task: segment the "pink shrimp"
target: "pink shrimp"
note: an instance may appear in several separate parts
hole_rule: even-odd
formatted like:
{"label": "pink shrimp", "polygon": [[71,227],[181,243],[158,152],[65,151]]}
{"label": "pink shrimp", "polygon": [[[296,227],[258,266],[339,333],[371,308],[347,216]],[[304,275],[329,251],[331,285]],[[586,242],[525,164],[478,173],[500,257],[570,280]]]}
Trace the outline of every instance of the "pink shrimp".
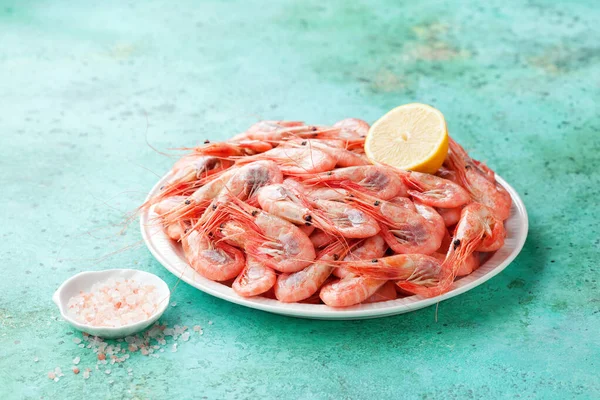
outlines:
{"label": "pink shrimp", "polygon": [[248,205],[237,199],[233,198],[224,208],[229,220],[221,224],[219,230],[224,239],[228,240],[245,249],[246,253],[269,267],[282,272],[295,272],[302,269],[313,262],[315,258],[315,249],[308,236],[293,224],[280,218]]}
{"label": "pink shrimp", "polygon": [[309,238],[313,244],[314,248],[322,248],[327,246],[336,241],[335,235],[330,234],[321,230],[314,230],[309,237]]}
{"label": "pink shrimp", "polygon": [[[388,248],[387,244],[381,235],[376,235],[365,239],[361,242],[357,244],[345,258],[344,261],[359,260],[378,258],[383,256]],[[339,267],[332,272],[337,278],[343,278],[351,273],[343,268]]]}
{"label": "pink shrimp", "polygon": [[460,219],[461,214],[462,210],[462,207],[457,207],[453,208],[436,208],[437,212],[441,215],[444,220],[445,225],[448,227],[455,225]]}
{"label": "pink shrimp", "polygon": [[[360,276],[355,276],[353,273],[342,267],[338,267],[333,270],[334,275],[338,276],[342,279],[323,286],[320,296],[324,303],[333,307],[343,307],[361,303],[375,293],[387,281]],[[382,257],[387,249],[387,245],[382,237],[378,235],[367,239],[353,249],[351,253],[344,258],[344,261],[360,260],[378,258]]]}
{"label": "pink shrimp", "polygon": [[268,160],[276,162],[281,171],[286,175],[301,174],[312,174],[330,170],[334,168],[336,163],[335,158],[319,149],[306,147],[277,147],[264,153],[239,159],[237,163],[240,165],[259,160]]}
{"label": "pink shrimp", "polygon": [[[357,208],[345,203],[323,200],[314,201],[315,208],[312,220],[319,224],[318,227],[330,234],[335,234],[340,235],[346,238],[366,238],[377,234],[381,230],[376,220],[371,216]],[[331,222],[332,226],[328,226]]]}
{"label": "pink shrimp", "polygon": [[456,178],[464,188],[466,188],[475,202],[480,203],[486,206],[493,212],[495,216],[501,220],[507,219],[510,215],[510,211],[512,200],[509,193],[498,183],[490,180],[490,170],[486,167],[483,169],[470,158],[459,144],[451,139],[449,144],[450,150],[444,164],[456,174]]}
{"label": "pink shrimp", "polygon": [[351,139],[356,138],[365,138],[369,131],[370,127],[368,123],[362,120],[354,118],[346,118],[335,123],[333,127],[342,129],[338,137]]}
{"label": "pink shrimp", "polygon": [[187,218],[197,217],[203,213],[205,209],[215,197],[217,197],[227,182],[233,175],[237,168],[231,168],[220,173],[214,175],[210,181],[197,189],[177,206],[172,208],[167,212],[163,213],[163,220],[168,224],[179,222]]}
{"label": "pink shrimp", "polygon": [[396,286],[393,281],[388,281],[372,295],[361,303],[365,304],[368,303],[380,302],[394,300],[398,297],[397,296]]}
{"label": "pink shrimp", "polygon": [[402,178],[404,183],[409,187],[408,193],[414,198],[418,199],[424,204],[434,207],[440,207],[449,208],[461,206],[470,202],[470,197],[468,192],[456,183],[433,175],[412,171],[403,171],[399,173]]}
{"label": "pink shrimp", "polygon": [[333,128],[318,126],[306,126],[303,122],[295,121],[261,121],[251,126],[245,133],[234,136],[233,141],[242,140],[249,140],[278,141],[296,137],[316,137],[322,134],[328,134],[332,136],[339,132],[340,128]]}
{"label": "pink shrimp", "polygon": [[296,140],[293,140],[286,143],[285,147],[300,147],[304,146],[318,149],[326,153],[335,159],[337,167],[345,167],[365,165],[369,165],[370,163],[367,159],[360,155],[344,148],[344,142],[336,140],[332,141],[327,141],[311,139],[300,139]]}
{"label": "pink shrimp", "polygon": [[[153,210],[160,216],[168,212],[175,207],[177,207],[187,197],[183,196],[174,196],[172,197],[168,197],[164,199],[155,205]],[[175,222],[173,223],[164,225],[164,230],[167,235],[173,240],[179,240],[184,233],[188,225],[184,222]]]}
{"label": "pink shrimp", "polygon": [[419,201],[415,201],[414,206],[416,210],[421,216],[427,220],[430,225],[432,235],[435,235],[437,243],[438,241],[441,245],[443,238],[447,231],[443,218],[434,208],[424,204]]}
{"label": "pink shrimp", "polygon": [[263,210],[276,216],[280,217],[298,225],[306,225],[311,226],[313,210],[301,199],[302,193],[299,192],[297,187],[291,187],[285,184],[274,184],[266,186],[260,189],[257,195],[257,200]]}
{"label": "pink shrimp", "polygon": [[396,196],[404,196],[407,192],[406,188],[395,172],[389,168],[381,166],[358,166],[354,167],[341,168],[331,171],[318,174],[315,176],[304,179],[304,183],[309,184],[322,184],[334,188],[350,189],[363,192],[372,196],[385,200],[390,199]]}
{"label": "pink shrimp", "polygon": [[266,292],[273,287],[277,278],[276,274],[273,269],[266,266],[258,260],[248,256],[246,260],[246,265],[242,272],[236,278],[232,285],[232,289],[239,295],[243,297],[252,297]]}
{"label": "pink shrimp", "polygon": [[345,307],[361,303],[371,296],[386,283],[386,280],[375,279],[351,274],[339,280],[335,281],[323,286],[320,292],[320,298],[325,304],[331,307]]}
{"label": "pink shrimp", "polygon": [[259,140],[240,140],[238,141],[229,141],[209,143],[205,142],[205,144],[192,149],[196,155],[214,156],[222,158],[226,158],[236,156],[247,156],[265,152],[273,148],[273,145],[268,142]]}
{"label": "pink shrimp", "polygon": [[335,243],[320,253],[316,261],[305,268],[294,273],[280,275],[274,287],[276,297],[279,301],[286,302],[297,302],[305,299],[316,293],[330,275],[334,267],[332,262],[336,261],[345,255],[346,247],[340,243]]}
{"label": "pink shrimp", "polygon": [[445,292],[449,289],[463,263],[476,251],[492,251],[496,250],[502,246],[504,242],[504,238],[506,233],[502,221],[497,218],[488,207],[478,203],[471,203],[463,209],[459,223],[457,225],[453,239],[443,264],[444,268],[444,276],[439,282],[436,287],[432,288],[430,293],[437,294]]}
{"label": "pink shrimp", "polygon": [[[479,267],[479,252],[474,252],[467,256],[456,268],[456,277],[460,277],[468,275]],[[436,252],[431,255],[441,262],[445,261],[446,255],[441,253]]]}
{"label": "pink shrimp", "polygon": [[430,254],[437,250],[440,246],[442,237],[438,234],[436,226],[418,213],[400,205],[389,202],[374,199],[368,196],[356,196],[353,204],[378,220],[381,228],[381,234],[389,246],[394,252],[406,254],[411,253]]}
{"label": "pink shrimp", "polygon": [[206,278],[216,281],[224,281],[237,277],[244,267],[245,259],[243,253],[234,247],[222,242],[214,242],[203,236],[198,231],[193,231],[182,239],[182,247],[187,260],[194,269]]}
{"label": "pink shrimp", "polygon": [[273,183],[281,183],[283,179],[282,173],[274,162],[270,161],[258,161],[239,167],[227,182],[216,198],[212,201],[210,206],[204,212],[193,227],[201,227],[206,232],[211,231],[226,215],[226,211],[221,208],[232,198],[236,198],[247,201],[251,204],[257,204],[256,196],[259,190],[263,187]]}
{"label": "pink shrimp", "polygon": [[440,281],[445,278],[442,263],[433,257],[421,254],[400,254],[367,261],[357,261],[343,262],[342,265],[354,273],[365,277],[384,280],[395,280],[397,285],[401,288],[415,294],[420,294],[431,297],[443,293],[448,287],[440,288]]}

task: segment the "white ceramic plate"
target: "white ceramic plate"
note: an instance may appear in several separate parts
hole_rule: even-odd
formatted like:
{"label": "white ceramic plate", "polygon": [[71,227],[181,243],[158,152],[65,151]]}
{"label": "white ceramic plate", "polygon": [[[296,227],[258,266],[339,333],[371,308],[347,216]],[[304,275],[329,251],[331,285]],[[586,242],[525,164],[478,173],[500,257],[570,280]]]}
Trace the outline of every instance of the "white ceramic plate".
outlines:
{"label": "white ceramic plate", "polygon": [[[202,291],[225,300],[248,307],[289,316],[316,319],[334,319],[343,320],[381,317],[404,313],[420,309],[463,293],[483,283],[499,273],[511,263],[520,252],[525,242],[528,230],[528,218],[524,204],[514,189],[496,174],[497,181],[505,187],[512,197],[513,203],[510,217],[504,222],[507,233],[506,244],[473,273],[454,282],[452,289],[443,295],[432,298],[425,298],[421,296],[414,296],[383,302],[365,304],[344,308],[334,308],[323,305],[292,303],[282,303],[276,300],[261,297],[245,298],[237,295],[231,288],[203,277],[190,267],[185,259],[180,245],[169,239],[154,219],[157,215],[150,210],[143,213],[140,219],[141,230],[144,241],[152,254],[164,267],[187,283]],[[150,191],[148,198],[155,195],[170,176],[168,173]]]}

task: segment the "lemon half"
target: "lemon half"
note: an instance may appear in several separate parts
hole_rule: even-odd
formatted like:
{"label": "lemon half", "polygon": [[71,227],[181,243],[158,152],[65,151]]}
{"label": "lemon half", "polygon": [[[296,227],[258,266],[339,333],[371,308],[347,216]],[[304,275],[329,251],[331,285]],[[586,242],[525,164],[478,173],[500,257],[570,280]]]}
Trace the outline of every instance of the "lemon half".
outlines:
{"label": "lemon half", "polygon": [[365,153],[371,162],[387,164],[402,169],[430,173],[436,172],[442,164],[447,154],[448,148],[448,135],[446,123],[443,114],[438,110],[426,104],[412,103],[397,107],[390,111],[373,124],[369,131],[364,145]]}

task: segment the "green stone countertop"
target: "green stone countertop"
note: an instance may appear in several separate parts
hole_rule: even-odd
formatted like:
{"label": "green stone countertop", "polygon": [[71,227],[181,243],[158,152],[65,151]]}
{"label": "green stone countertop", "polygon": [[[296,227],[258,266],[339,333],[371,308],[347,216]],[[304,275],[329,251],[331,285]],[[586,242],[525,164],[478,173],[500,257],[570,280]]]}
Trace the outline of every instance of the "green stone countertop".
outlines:
{"label": "green stone countertop", "polygon": [[[600,11],[596,1],[463,1],[455,3],[438,1],[280,1],[134,2],[6,1],[0,1],[0,207],[1,211],[0,348],[0,394],[2,399],[191,398],[397,399],[488,398],[600,398],[600,305],[599,278],[600,116]],[[178,281],[146,251],[136,222],[120,235],[125,213],[133,210],[174,160],[155,152],[146,142],[161,150],[227,138],[260,119],[296,119],[328,124],[345,117],[359,117],[371,122],[396,105],[415,101],[431,103],[445,114],[451,134],[476,157],[484,160],[521,193],[530,215],[530,233],[521,255],[501,274],[473,290],[440,304],[437,323],[434,307],[390,318],[344,322],[310,321],[267,314],[218,300],[181,282],[171,298],[178,303],[161,318],[169,325],[202,326],[204,332],[155,358],[136,353],[109,374],[96,370],[93,351],[79,348],[71,339],[82,335],[60,320],[50,296],[62,281],[79,271],[120,267],[140,268],[157,274],[172,286]],[[70,371],[72,358],[81,357],[80,368],[93,367],[88,381]],[[47,378],[47,372],[58,366],[66,373],[57,383]]]}

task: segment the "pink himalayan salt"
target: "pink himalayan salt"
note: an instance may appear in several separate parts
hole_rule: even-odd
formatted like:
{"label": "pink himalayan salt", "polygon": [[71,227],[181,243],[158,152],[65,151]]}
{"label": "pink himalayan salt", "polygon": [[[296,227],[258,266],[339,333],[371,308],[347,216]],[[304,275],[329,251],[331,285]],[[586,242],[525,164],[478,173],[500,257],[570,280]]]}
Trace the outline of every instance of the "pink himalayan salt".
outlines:
{"label": "pink himalayan salt", "polygon": [[95,326],[118,327],[135,323],[149,319],[158,308],[159,294],[154,285],[143,285],[131,279],[110,279],[105,282],[94,284],[89,292],[81,292],[70,299],[68,303],[68,313],[79,322]]}

